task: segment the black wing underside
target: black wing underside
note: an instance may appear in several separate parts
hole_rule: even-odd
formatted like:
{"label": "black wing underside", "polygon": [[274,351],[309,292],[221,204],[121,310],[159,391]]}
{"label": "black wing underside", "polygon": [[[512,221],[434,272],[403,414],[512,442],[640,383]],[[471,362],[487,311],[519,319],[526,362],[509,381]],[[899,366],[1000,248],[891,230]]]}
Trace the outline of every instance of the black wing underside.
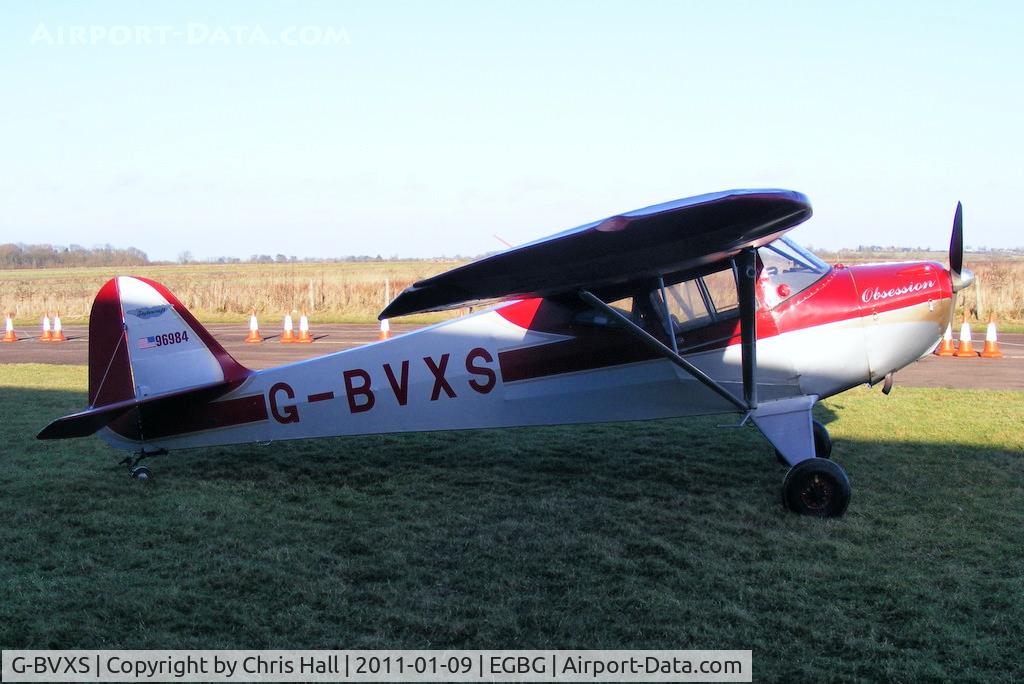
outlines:
{"label": "black wing underside", "polygon": [[418,282],[405,290],[378,316],[382,319],[422,312],[444,310],[485,301],[531,297],[549,297],[586,288],[599,296],[628,291],[631,285],[662,276],[709,269],[714,264],[730,259],[746,247],[767,244],[812,216],[811,205],[805,195],[789,190],[766,189],[762,190],[731,190],[682,199],[614,216],[496,254]]}

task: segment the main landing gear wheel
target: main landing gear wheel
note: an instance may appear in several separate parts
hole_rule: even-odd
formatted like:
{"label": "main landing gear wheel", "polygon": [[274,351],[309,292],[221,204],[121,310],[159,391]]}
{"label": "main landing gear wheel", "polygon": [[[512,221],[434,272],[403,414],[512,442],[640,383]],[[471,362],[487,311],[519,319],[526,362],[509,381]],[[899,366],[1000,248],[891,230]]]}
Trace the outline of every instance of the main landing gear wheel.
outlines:
{"label": "main landing gear wheel", "polygon": [[800,514],[821,517],[838,517],[843,515],[848,506],[851,494],[851,489],[848,478],[843,468],[834,462],[823,458],[812,458],[800,462],[789,470],[783,483],[782,496],[784,505],[790,510]]}
{"label": "main landing gear wheel", "polygon": [[[832,451],[832,441],[827,429],[820,421],[812,421],[815,455],[818,458],[826,459],[830,458]],[[783,465],[789,465],[780,452],[776,449],[775,453],[777,461]]]}
{"label": "main landing gear wheel", "polygon": [[151,476],[151,470],[146,466],[142,465],[138,465],[131,468],[129,471],[132,478],[141,482],[144,482],[149,480]]}

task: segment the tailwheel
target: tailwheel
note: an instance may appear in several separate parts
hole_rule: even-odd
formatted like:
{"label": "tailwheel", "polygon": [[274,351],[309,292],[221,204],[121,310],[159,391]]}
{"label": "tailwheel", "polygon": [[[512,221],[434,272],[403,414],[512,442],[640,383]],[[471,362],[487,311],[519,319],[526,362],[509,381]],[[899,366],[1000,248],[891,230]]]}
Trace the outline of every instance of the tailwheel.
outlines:
{"label": "tailwheel", "polygon": [[784,481],[782,491],[783,503],[789,509],[800,514],[821,517],[838,517],[843,515],[848,506],[851,494],[851,490],[848,478],[843,468],[835,462],[821,458],[811,458],[798,463],[789,470]]}
{"label": "tailwheel", "polygon": [[[826,427],[820,422],[815,419],[812,423],[815,452],[815,458],[829,459],[832,452],[832,440]],[[783,465],[789,465],[778,450],[775,450],[776,460]]]}
{"label": "tailwheel", "polygon": [[131,478],[141,482],[149,481],[152,476],[151,470],[146,465],[140,465],[141,460],[148,457],[160,455],[164,455],[169,452],[165,449],[159,449],[151,451],[141,450],[123,459],[119,465],[127,466],[128,471]]}
{"label": "tailwheel", "polygon": [[137,465],[129,469],[130,476],[134,479],[143,482],[148,481],[151,477],[151,471],[147,466],[141,465]]}

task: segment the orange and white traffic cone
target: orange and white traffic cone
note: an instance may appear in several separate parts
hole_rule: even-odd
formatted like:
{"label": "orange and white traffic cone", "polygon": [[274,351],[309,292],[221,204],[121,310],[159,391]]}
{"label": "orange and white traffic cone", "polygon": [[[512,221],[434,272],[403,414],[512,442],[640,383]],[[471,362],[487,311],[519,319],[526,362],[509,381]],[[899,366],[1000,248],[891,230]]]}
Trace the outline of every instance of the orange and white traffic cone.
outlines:
{"label": "orange and white traffic cone", "polygon": [[296,340],[293,329],[293,321],[290,313],[286,313],[284,317],[283,328],[283,332],[279,342],[283,343],[294,343]]}
{"label": "orange and white traffic cone", "polygon": [[971,330],[967,320],[966,314],[961,328],[960,335],[959,345],[955,354],[956,357],[975,357],[979,354],[974,350],[971,335]]}
{"label": "orange and white traffic cone", "polygon": [[947,327],[942,339],[934,351],[934,355],[946,357],[955,355],[955,351],[953,343],[951,324],[947,324]]}
{"label": "orange and white traffic cone", "polygon": [[244,341],[245,343],[250,344],[261,343],[263,340],[260,334],[256,315],[254,309],[252,309],[249,321],[249,331],[247,336]]}
{"label": "orange and white traffic cone", "polygon": [[305,311],[302,311],[299,324],[299,336],[296,341],[299,343],[312,343],[313,339],[310,332],[308,319]]}
{"label": "orange and white traffic cone", "polygon": [[380,323],[380,327],[379,340],[383,341],[389,339],[391,336],[390,327],[388,319],[382,319]]}
{"label": "orange and white traffic cone", "polygon": [[2,342],[9,343],[17,342],[18,340],[17,336],[14,331],[13,321],[10,313],[7,313],[5,323],[5,333],[2,339]]}
{"label": "orange and white traffic cone", "polygon": [[42,331],[38,341],[48,342],[52,340],[51,323],[48,314],[45,314],[42,320]]}
{"label": "orange and white traffic cone", "polygon": [[62,324],[58,313],[55,313],[53,321],[53,332],[50,341],[53,342],[65,342],[66,338],[62,329]]}
{"label": "orange and white traffic cone", "polygon": [[990,318],[987,328],[985,341],[983,350],[980,355],[982,358],[1001,358],[1003,355],[999,349],[997,341],[997,336],[994,313]]}

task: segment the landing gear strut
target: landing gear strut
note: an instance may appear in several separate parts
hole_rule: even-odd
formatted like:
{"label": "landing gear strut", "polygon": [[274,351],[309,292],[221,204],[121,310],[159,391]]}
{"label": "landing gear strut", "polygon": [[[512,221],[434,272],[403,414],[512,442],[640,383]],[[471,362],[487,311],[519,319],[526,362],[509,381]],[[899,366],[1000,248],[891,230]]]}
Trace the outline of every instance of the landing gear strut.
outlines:
{"label": "landing gear strut", "polygon": [[[820,422],[815,419],[812,423],[815,452],[815,457],[826,459],[830,458],[832,451],[832,441],[827,428]],[[776,448],[775,452],[776,460],[783,465],[788,465],[781,453]]]}
{"label": "landing gear strut", "polygon": [[150,456],[163,455],[168,453],[166,449],[161,449],[153,451],[147,451],[143,449],[138,452],[122,460],[119,465],[126,465],[131,478],[141,482],[148,481],[152,476],[151,469],[147,466],[138,464],[142,459]]}

